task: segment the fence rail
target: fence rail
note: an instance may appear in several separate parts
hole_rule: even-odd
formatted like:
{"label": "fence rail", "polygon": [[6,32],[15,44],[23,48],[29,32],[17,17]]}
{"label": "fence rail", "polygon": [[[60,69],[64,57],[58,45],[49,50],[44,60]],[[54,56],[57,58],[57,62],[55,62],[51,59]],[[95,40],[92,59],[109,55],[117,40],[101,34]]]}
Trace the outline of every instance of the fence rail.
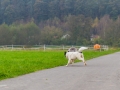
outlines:
{"label": "fence rail", "polygon": [[[48,50],[56,50],[54,49],[59,50],[67,50],[72,47],[79,48],[83,46],[69,45],[0,45],[0,50],[45,50],[43,51]],[[100,51],[103,50],[108,50],[109,49],[108,45],[101,45],[101,47]],[[88,46],[84,46],[87,47],[91,50],[94,49],[93,46],[94,45],[90,45]]]}

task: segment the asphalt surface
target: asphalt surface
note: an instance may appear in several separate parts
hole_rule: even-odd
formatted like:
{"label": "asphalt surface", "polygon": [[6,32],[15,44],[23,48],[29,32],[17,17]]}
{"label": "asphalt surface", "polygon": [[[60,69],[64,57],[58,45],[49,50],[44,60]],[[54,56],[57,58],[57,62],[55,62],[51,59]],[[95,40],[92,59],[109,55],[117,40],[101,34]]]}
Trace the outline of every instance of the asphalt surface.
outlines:
{"label": "asphalt surface", "polygon": [[115,53],[97,58],[92,59],[86,62],[87,64],[87,66],[83,66],[85,65],[81,62],[80,63],[76,63],[67,67],[65,66],[58,67],[50,69],[44,70],[29,74],[25,75],[15,78],[0,81],[0,90],[120,90],[120,52]]}

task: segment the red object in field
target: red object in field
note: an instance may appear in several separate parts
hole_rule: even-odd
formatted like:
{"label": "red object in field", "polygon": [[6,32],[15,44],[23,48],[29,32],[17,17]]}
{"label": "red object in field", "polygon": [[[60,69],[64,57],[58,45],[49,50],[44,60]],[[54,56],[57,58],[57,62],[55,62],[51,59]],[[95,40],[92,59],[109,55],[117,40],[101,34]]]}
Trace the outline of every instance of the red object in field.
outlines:
{"label": "red object in field", "polygon": [[95,50],[99,50],[100,49],[100,45],[99,44],[95,44],[94,47]]}

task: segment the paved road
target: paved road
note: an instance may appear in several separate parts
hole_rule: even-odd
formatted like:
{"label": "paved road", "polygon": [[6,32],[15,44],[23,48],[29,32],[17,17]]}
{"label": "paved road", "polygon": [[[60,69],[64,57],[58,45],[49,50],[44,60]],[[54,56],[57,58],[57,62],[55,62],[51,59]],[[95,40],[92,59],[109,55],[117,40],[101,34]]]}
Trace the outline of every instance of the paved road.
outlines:
{"label": "paved road", "polygon": [[0,81],[0,90],[120,90],[120,52],[118,52],[113,54],[104,56],[87,61],[88,66],[84,66],[83,63],[75,63],[74,65],[67,67],[63,66],[51,69],[49,69],[26,75],[11,79]]}

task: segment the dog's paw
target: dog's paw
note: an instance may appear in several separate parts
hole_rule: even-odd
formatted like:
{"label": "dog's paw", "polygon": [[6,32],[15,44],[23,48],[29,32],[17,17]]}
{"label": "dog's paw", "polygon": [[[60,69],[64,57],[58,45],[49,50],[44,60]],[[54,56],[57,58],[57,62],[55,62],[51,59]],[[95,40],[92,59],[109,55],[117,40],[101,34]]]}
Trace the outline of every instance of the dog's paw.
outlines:
{"label": "dog's paw", "polygon": [[68,66],[67,64],[66,67]]}
{"label": "dog's paw", "polygon": [[88,64],[85,63],[84,65],[86,66]]}

